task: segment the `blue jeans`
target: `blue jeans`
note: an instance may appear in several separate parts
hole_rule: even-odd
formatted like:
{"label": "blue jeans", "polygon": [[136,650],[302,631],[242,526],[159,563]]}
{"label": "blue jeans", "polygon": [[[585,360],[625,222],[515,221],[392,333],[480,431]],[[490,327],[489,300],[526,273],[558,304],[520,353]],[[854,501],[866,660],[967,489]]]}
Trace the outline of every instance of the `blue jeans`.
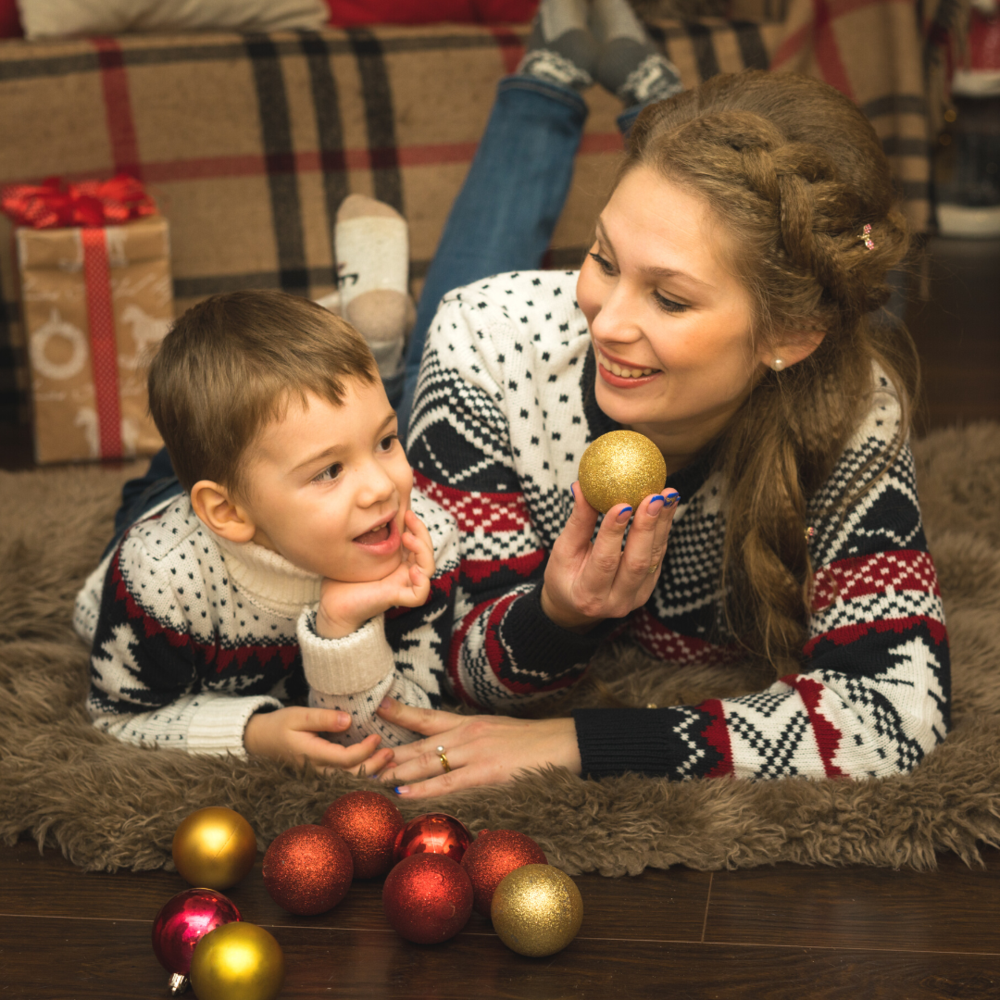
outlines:
{"label": "blue jeans", "polygon": [[114,536],[104,551],[104,556],[116,546],[128,528],[159,503],[183,492],[182,488],[175,474],[167,452],[165,448],[154,455],[144,476],[127,481],[122,489],[122,503],[115,516]]}
{"label": "blue jeans", "polygon": [[[402,398],[397,406],[401,439],[405,437],[426,336],[442,296],[452,289],[500,272],[540,267],[569,191],[577,151],[589,109],[575,90],[525,76],[513,75],[501,80],[489,121],[462,188],[453,205],[424,286],[408,348]],[[106,552],[116,545],[128,527],[156,505],[181,491],[165,448],[154,457],[146,475],[126,483],[115,523],[115,535]],[[624,111],[616,122],[625,135],[641,109],[637,106]],[[385,382],[387,394],[393,403],[400,394],[399,375]]]}
{"label": "blue jeans", "polygon": [[[401,436],[405,438],[426,337],[441,298],[450,290],[501,272],[540,267],[571,185],[575,158],[589,109],[577,91],[529,77],[514,75],[502,79],[487,126],[461,190],[454,203],[424,285],[408,347],[403,395],[397,408]],[[618,127],[625,135],[641,108],[633,106],[618,117]]]}

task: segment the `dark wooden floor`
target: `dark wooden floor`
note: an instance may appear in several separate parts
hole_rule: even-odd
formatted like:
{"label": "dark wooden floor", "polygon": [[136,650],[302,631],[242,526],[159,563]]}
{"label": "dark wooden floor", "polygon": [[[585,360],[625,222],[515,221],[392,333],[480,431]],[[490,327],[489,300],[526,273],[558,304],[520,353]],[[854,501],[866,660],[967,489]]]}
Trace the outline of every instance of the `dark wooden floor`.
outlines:
{"label": "dark wooden floor", "polygon": [[[356,883],[340,906],[318,918],[292,918],[268,899],[258,868],[229,893],[246,919],[271,929],[284,950],[288,971],[282,998],[465,1000],[593,998],[734,998],[938,1000],[1000,997],[1000,851],[985,849],[986,870],[966,868],[955,856],[941,855],[939,872],[810,868],[783,865],[738,872],[650,871],[634,879],[577,878],[586,911],[580,935],[566,950],[548,959],[528,959],[509,952],[478,915],[458,937],[441,946],[423,947],[405,943],[389,928],[381,911],[380,883]],[[42,855],[30,841],[0,848],[0,997],[21,1000],[105,1000],[167,997],[166,978],[149,944],[152,920],[163,902],[186,886],[175,873],[81,873],[51,849]],[[1000,242],[940,241],[933,244],[931,302],[912,302],[906,316],[924,359],[926,391],[920,429],[1000,416]],[[0,427],[0,468],[30,466],[30,442],[25,430]]]}
{"label": "dark wooden floor", "polygon": [[[942,856],[936,874],[864,868],[834,869],[783,865],[740,872],[648,871],[637,878],[613,880],[594,875],[576,877],[586,910],[580,935],[562,952],[546,959],[527,959],[508,950],[478,914],[459,936],[439,946],[411,945],[396,937],[381,912],[381,881],[355,883],[342,904],[321,917],[292,918],[268,898],[260,874],[260,862],[241,884],[227,891],[246,920],[265,926],[276,936],[286,956],[287,978],[281,997],[417,1000],[556,1000],[560,998],[711,998],[765,1000],[986,998],[1000,996],[1000,852],[987,852],[988,870],[969,870],[953,856]],[[186,886],[178,875],[164,872],[83,874],[53,851],[41,856],[32,842],[0,850],[0,996],[29,1000],[107,1000],[167,997],[166,976],[150,949],[150,925],[162,903]]]}

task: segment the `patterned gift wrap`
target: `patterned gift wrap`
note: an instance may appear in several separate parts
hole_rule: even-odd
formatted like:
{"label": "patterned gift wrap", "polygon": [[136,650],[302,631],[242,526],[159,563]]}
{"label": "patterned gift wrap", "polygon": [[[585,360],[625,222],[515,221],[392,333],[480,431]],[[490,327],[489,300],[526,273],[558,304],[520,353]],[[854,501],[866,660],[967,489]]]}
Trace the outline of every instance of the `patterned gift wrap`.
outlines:
{"label": "patterned gift wrap", "polygon": [[15,233],[22,294],[22,309],[29,357],[36,461],[40,463],[122,457],[155,453],[163,444],[148,414],[145,378],[148,362],[173,319],[168,227],[165,219],[153,216],[119,226],[45,229],[18,228]]}
{"label": "patterned gift wrap", "polygon": [[[144,182],[172,227],[174,296],[178,313],[211,293],[246,287],[278,288],[318,298],[334,290],[333,218],[340,201],[351,192],[367,193],[396,207],[410,222],[412,291],[416,294],[486,123],[499,79],[514,69],[522,54],[528,27],[440,24],[261,35],[222,34],[157,35],[47,42],[5,41],[0,48],[0,129],[13,140],[0,146],[0,183],[33,182],[54,174],[75,178],[127,172]],[[650,32],[678,66],[687,88],[720,71],[775,65],[822,75],[848,91],[871,116],[895,165],[916,229],[926,227],[928,162],[917,22],[911,3],[882,0],[790,0],[784,22],[654,20]],[[549,264],[574,267],[581,260],[622,146],[615,124],[620,103],[595,85],[585,95],[591,110],[570,195],[555,235]],[[0,419],[26,419],[27,368],[5,220],[0,225]],[[842,30],[863,31],[853,46],[844,46]]]}

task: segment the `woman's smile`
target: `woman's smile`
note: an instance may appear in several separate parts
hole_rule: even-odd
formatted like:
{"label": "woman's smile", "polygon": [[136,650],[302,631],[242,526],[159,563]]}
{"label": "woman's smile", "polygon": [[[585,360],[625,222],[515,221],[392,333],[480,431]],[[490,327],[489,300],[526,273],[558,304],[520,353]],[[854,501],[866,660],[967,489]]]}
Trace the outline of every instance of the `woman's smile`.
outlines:
{"label": "woman's smile", "polygon": [[595,351],[597,355],[599,373],[610,385],[621,388],[634,388],[640,385],[646,385],[662,372],[656,368],[639,368],[628,366],[611,357],[595,344]]}

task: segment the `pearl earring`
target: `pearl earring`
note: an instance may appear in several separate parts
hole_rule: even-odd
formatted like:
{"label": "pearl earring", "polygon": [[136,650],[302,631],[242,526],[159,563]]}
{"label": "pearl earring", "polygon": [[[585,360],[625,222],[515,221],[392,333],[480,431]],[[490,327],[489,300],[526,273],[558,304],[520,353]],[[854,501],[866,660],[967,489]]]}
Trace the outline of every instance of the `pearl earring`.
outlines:
{"label": "pearl earring", "polygon": [[775,372],[779,372],[783,370],[785,366],[785,361],[781,358],[777,357],[772,360],[771,367]]}

